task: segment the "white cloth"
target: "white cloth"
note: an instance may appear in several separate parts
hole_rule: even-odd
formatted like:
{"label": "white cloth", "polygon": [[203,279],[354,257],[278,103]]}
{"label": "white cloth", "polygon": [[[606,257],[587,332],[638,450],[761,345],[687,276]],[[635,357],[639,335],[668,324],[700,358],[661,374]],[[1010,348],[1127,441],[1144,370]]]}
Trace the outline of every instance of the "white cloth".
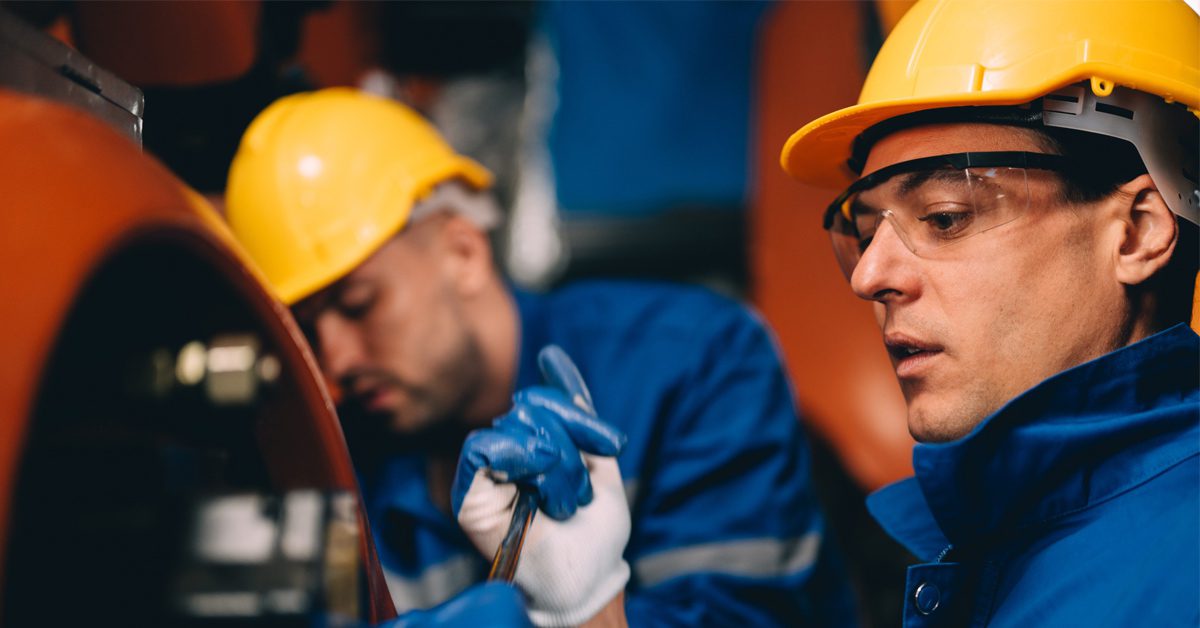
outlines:
{"label": "white cloth", "polygon": [[[623,590],[629,578],[630,570],[622,555],[630,533],[630,516],[618,467],[615,458],[583,454],[593,488],[594,500],[565,521],[557,521],[542,513],[536,515],[524,543],[514,580],[529,597],[529,617],[537,626],[563,626],[578,625],[594,616]],[[496,482],[484,468],[477,472],[464,498],[458,517],[459,524],[480,551],[489,558],[494,555],[510,524],[517,493],[516,485]]]}

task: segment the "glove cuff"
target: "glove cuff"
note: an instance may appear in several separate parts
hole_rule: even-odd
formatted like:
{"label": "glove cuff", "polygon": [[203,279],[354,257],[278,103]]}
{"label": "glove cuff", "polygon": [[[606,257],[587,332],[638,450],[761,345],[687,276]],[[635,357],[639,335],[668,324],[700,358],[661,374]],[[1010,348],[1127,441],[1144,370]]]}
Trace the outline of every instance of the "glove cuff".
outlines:
{"label": "glove cuff", "polygon": [[550,611],[533,608],[528,609],[529,618],[535,626],[548,627],[578,626],[595,616],[624,589],[630,577],[630,568],[627,562],[622,559],[610,575],[596,585],[591,596],[582,603],[569,610]]}

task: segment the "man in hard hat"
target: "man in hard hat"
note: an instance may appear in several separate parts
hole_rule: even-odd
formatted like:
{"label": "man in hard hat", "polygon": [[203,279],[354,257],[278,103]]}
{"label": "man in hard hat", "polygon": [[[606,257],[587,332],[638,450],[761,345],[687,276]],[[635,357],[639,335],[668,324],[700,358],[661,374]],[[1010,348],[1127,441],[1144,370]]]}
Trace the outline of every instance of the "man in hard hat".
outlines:
{"label": "man in hard hat", "polygon": [[858,104],[815,120],[793,134],[782,153],[783,167],[800,181],[843,190],[823,214],[837,258],[855,294],[872,303],[907,404],[916,475],[870,496],[869,507],[888,532],[929,563],[909,567],[904,614],[906,625],[1083,626],[1194,625],[1200,615],[1200,391],[1200,341],[1187,324],[1197,269],[1197,111],[1200,107],[1200,18],[1182,1],[1129,2],[925,0],[916,4],[891,33],[869,72]]}
{"label": "man in hard hat", "polygon": [[[247,130],[230,172],[226,213],[232,229],[307,333],[323,371],[342,388],[340,411],[388,583],[400,610],[435,605],[483,578],[490,554],[509,522],[514,479],[537,494],[542,510],[535,518],[515,577],[529,598],[530,617],[538,624],[574,624],[615,609],[642,623],[771,625],[804,621],[849,624],[844,584],[829,569],[819,513],[808,483],[806,449],[787,382],[770,335],[743,307],[699,289],[613,282],[580,284],[541,296],[514,291],[494,267],[487,232],[498,219],[487,170],[452,151],[425,121],[402,105],[344,88],[283,98],[264,111]],[[457,482],[452,483],[466,434],[502,415],[496,426],[467,441]],[[549,344],[566,350],[541,359],[538,352]]]}

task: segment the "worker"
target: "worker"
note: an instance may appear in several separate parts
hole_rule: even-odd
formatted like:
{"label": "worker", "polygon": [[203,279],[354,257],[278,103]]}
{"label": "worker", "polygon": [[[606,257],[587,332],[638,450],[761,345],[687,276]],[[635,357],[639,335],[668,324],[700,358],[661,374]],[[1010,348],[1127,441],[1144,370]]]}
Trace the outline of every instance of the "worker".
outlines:
{"label": "worker", "polygon": [[800,181],[842,190],[822,216],[837,258],[853,292],[871,303],[906,401],[908,429],[919,442],[913,454],[916,475],[873,493],[867,505],[886,530],[925,562],[908,568],[903,619],[905,626],[1195,626],[1200,616],[1200,338],[1189,326],[1198,267],[1200,59],[1200,17],[1181,0],[1123,2],[975,0],[921,0],[899,23],[874,61],[857,105],[823,116],[798,130],[783,148],[782,166]]}
{"label": "worker", "polygon": [[904,626],[1193,626],[1200,621],[1200,350],[1193,302],[1199,264],[1200,17],[1182,1],[992,0],[922,0],[912,7],[880,49],[856,105],[821,117],[792,134],[781,154],[785,170],[804,182],[842,190],[822,215],[836,258],[854,293],[871,303],[905,400],[916,475],[871,494],[868,506],[885,529],[925,562],[907,569]]}
{"label": "worker", "polygon": [[[339,411],[390,590],[399,610],[430,607],[482,580],[495,542],[480,541],[500,525],[472,518],[479,506],[512,499],[512,480],[528,480],[540,503],[516,578],[529,600],[529,616],[539,624],[564,624],[625,613],[639,624],[853,624],[849,594],[825,543],[823,522],[809,484],[806,443],[773,339],[757,317],[740,305],[703,290],[649,283],[587,282],[539,296],[509,286],[494,266],[487,232],[500,220],[486,169],[452,151],[425,120],[398,103],[347,89],[336,88],[282,98],[260,114],[245,133],[228,177],[227,216],[233,231],[305,331],[324,373],[342,389]],[[462,470],[458,458],[469,431],[493,424],[497,426],[466,442]],[[582,408],[576,401],[585,380],[594,398]],[[548,344],[562,347],[541,362],[537,355]],[[577,370],[578,386],[563,386]]]}
{"label": "worker", "polygon": [[898,24],[874,61],[856,105],[821,117],[798,130],[783,148],[782,167],[802,182],[844,189],[823,215],[837,258],[854,294],[871,303],[906,401],[917,475],[870,496],[868,506],[886,530],[926,562],[908,569],[904,619],[909,626],[1194,625],[1200,616],[1200,373],[1200,338],[1188,327],[1198,262],[1197,114],[1200,109],[1200,17],[1181,0],[1146,2],[922,0]]}

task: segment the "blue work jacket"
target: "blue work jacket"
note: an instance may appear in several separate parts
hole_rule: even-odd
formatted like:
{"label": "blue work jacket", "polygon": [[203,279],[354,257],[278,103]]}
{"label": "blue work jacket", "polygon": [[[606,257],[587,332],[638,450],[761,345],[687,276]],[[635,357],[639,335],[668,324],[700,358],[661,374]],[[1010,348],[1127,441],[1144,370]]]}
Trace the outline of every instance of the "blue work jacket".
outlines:
{"label": "blue work jacket", "polygon": [[[546,344],[558,344],[575,361],[591,391],[599,416],[624,431],[630,439],[618,460],[631,508],[632,532],[624,555],[633,571],[626,593],[626,611],[632,625],[746,626],[795,625],[853,625],[852,600],[840,569],[825,547],[822,519],[810,484],[807,445],[797,419],[792,393],[771,336],[756,317],[737,303],[700,289],[643,283],[591,282],[573,285],[545,296],[516,293],[521,323],[521,345],[516,388],[541,384],[535,355]],[[384,572],[400,609],[436,604],[484,577],[487,565],[453,520],[435,508],[428,495],[424,459],[396,455],[375,478],[361,480]]]}
{"label": "blue work jacket", "polygon": [[868,506],[886,530],[918,556],[931,562],[908,568],[904,626],[1196,626],[1200,621],[1200,338],[1183,324],[1149,338],[1053,376],[1009,402],[961,440],[943,444],[920,444],[914,451],[915,476],[884,488],[869,497]]}

